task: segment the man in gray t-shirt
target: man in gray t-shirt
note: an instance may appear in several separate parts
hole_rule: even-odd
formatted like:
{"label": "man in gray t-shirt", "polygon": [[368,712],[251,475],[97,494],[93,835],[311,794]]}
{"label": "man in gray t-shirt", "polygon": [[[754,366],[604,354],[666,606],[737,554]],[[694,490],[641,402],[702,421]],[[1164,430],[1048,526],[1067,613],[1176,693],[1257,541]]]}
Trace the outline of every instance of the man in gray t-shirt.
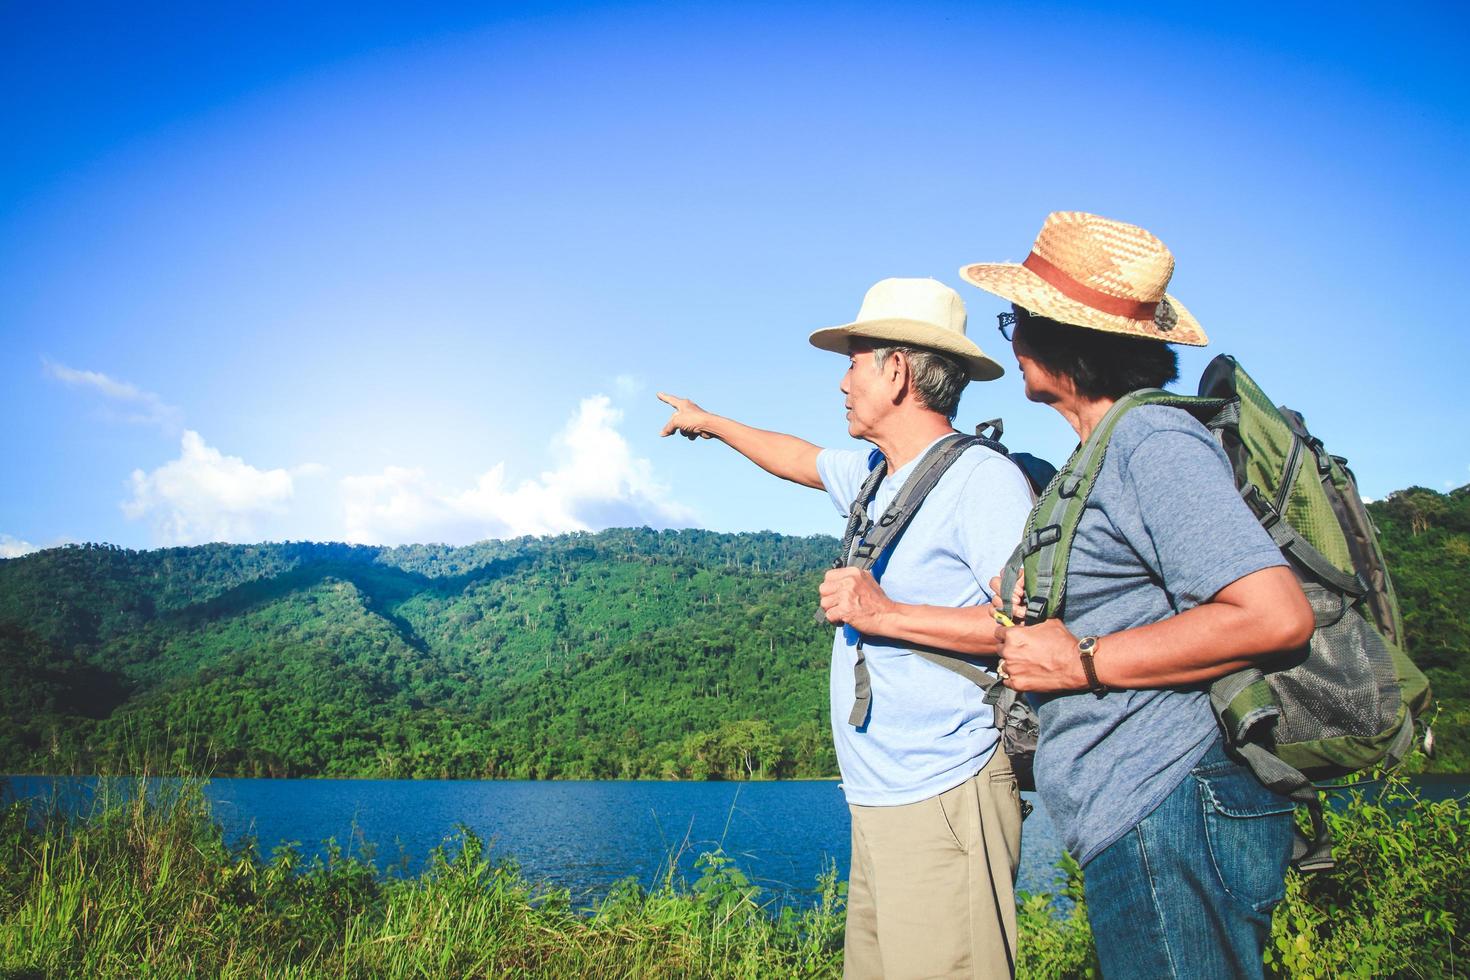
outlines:
{"label": "man in gray t-shirt", "polygon": [[[1285,565],[1282,555],[1235,490],[1228,461],[1208,431],[1184,411],[1148,405],[1131,411],[1119,422],[1073,541],[1064,621],[1075,636],[1106,636],[1167,619],[1210,599],[1228,585],[1257,570]],[[1097,698],[1088,692],[1040,695],[1041,740],[1035,763],[1037,787],[1068,848],[1083,865],[1156,808],[1213,744],[1219,732],[1208,702],[1208,681],[1174,687],[1115,690]]]}
{"label": "man in gray t-shirt", "polygon": [[1008,685],[1040,700],[1040,740],[1033,768],[1037,787],[1068,847],[1084,865],[1088,914],[1104,976],[1260,977],[1273,904],[1281,900],[1292,835],[1292,802],[1270,791],[1223,748],[1206,696],[1209,682],[1306,643],[1313,629],[1313,614],[1291,570],[1236,492],[1229,463],[1206,430],[1181,410],[1151,405],[1126,411],[1107,437],[1119,401],[1137,389],[1161,387],[1178,377],[1172,343],[1205,344],[1202,325],[1166,291],[1174,259],[1157,237],[1136,226],[1079,211],[1050,214],[1025,262],[968,265],[961,275],[1013,303],[1000,322],[1023,373],[1027,398],[1054,408],[1087,446],[1106,453],[1074,536],[1061,606],[1046,620],[996,630],[1002,643],[998,672]]}

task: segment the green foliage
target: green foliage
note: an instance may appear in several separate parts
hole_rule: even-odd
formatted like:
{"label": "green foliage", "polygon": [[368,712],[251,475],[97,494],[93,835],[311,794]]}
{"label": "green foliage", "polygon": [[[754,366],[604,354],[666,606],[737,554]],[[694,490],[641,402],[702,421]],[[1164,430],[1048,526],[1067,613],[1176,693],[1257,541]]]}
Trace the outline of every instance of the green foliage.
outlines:
{"label": "green foliage", "polygon": [[130,552],[108,547],[68,547],[0,563],[0,665],[8,677],[0,735],[0,771],[136,772],[135,747],[187,770],[225,775],[496,778],[676,778],[733,779],[831,776],[836,768],[826,722],[824,675],[831,635],[812,621],[814,587],[835,545],[832,539],[626,529],[456,547],[424,546],[391,549],[297,543]]}
{"label": "green foliage", "polygon": [[1404,781],[1391,778],[1375,800],[1354,789],[1344,807],[1327,809],[1337,866],[1333,873],[1305,876],[1293,872],[1288,878],[1286,900],[1276,912],[1266,962],[1288,975],[1310,977],[1439,977],[1461,975],[1468,969],[1466,939],[1470,934],[1470,850],[1470,805],[1454,799],[1435,802],[1420,799]]}
{"label": "green foliage", "polygon": [[1424,766],[1431,771],[1470,772],[1470,485],[1444,494],[1416,486],[1369,504],[1401,603],[1410,654],[1430,680],[1439,711],[1433,722],[1436,739],[1436,756]]}
{"label": "green foliage", "polygon": [[[367,857],[329,847],[326,857],[305,863],[292,845],[263,858],[251,840],[231,849],[212,820],[199,783],[186,781],[147,792],[141,782],[106,794],[89,817],[28,820],[24,804],[0,811],[0,976],[439,977],[835,977],[840,974],[845,889],[831,866],[818,879],[812,907],[772,909],[727,854],[701,855],[693,885],[674,879],[672,858],[654,888],[624,880],[594,909],[575,911],[567,891],[528,883],[512,862],[491,860],[481,840],[465,829],[434,852],[418,878],[382,877]],[[1274,974],[1293,977],[1464,976],[1463,938],[1470,927],[1470,859],[1463,845],[1470,832],[1470,807],[1459,801],[1425,802],[1396,783],[1378,800],[1355,793],[1330,813],[1339,864],[1334,874],[1288,877],[1286,901],[1277,909],[1266,964]],[[1081,869],[1063,858],[1059,895],[1018,895],[1021,978],[1096,977],[1098,970],[1086,921]]]}
{"label": "green foliage", "polygon": [[1087,918],[1082,869],[1075,859],[1065,851],[1058,865],[1061,887],[1058,895],[1017,893],[1018,929],[1018,956],[1017,971],[1019,976],[1068,980],[1101,976]]}
{"label": "green foliage", "polygon": [[595,910],[576,912],[565,890],[533,886],[511,863],[490,861],[480,840],[467,830],[434,852],[424,873],[415,879],[384,878],[363,858],[344,856],[339,848],[303,867],[297,850],[286,846],[263,860],[249,841],[234,850],[225,846],[196,783],[185,782],[171,793],[149,799],[142,787],[104,804],[87,819],[52,818],[41,826],[30,826],[20,805],[0,815],[0,976],[428,977],[715,977],[836,976],[840,970],[842,910],[834,869],[821,877],[817,904],[803,911],[787,908],[774,915],[727,857],[717,853],[700,859],[704,874],[691,889],[669,877],[652,891],[626,881]]}
{"label": "green foliage", "polygon": [[[490,541],[463,548],[429,545],[388,548],[306,543],[218,545],[139,552],[104,546],[67,547],[0,562],[0,772],[136,772],[135,746],[193,772],[253,776],[752,779],[836,775],[824,700],[830,633],[812,622],[814,588],[836,545],[830,538],[617,528],[596,534]],[[1402,600],[1411,654],[1430,677],[1440,706],[1433,771],[1470,770],[1470,487],[1444,494],[1413,487],[1370,505]]]}

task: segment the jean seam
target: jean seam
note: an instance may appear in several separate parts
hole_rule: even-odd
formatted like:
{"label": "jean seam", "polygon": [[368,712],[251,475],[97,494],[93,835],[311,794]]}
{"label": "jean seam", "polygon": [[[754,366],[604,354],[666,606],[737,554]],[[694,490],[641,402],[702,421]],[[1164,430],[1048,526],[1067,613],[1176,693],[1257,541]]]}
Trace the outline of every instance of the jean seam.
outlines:
{"label": "jean seam", "polygon": [[1139,850],[1144,872],[1149,888],[1152,909],[1155,917],[1161,943],[1169,968],[1171,976],[1177,977],[1179,974],[1174,955],[1169,943],[1168,931],[1165,927],[1161,905],[1155,886],[1154,878],[1150,865],[1147,845],[1144,835],[1138,827],[1132,832],[1137,836]]}

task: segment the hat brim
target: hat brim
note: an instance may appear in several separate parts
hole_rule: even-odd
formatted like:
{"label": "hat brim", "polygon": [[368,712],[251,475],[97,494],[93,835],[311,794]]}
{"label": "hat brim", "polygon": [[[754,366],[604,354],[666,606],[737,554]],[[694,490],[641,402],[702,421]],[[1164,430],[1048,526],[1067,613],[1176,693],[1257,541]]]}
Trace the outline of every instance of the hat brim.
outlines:
{"label": "hat brim", "polygon": [[1208,345],[1208,337],[1196,318],[1173,296],[1166,294],[1152,320],[1139,320],[1103,312],[1068,297],[1025,266],[1012,263],[980,263],[961,267],[960,274],[967,282],[1010,301],[1033,313],[1074,326],[1182,345],[1203,346]]}
{"label": "hat brim", "polygon": [[964,362],[970,381],[988,381],[1000,378],[1006,372],[1000,364],[987,356],[975,343],[963,335],[916,320],[894,318],[855,322],[817,330],[810,335],[810,342],[817,348],[841,354],[849,354],[853,338],[886,341],[899,345],[919,347],[940,351]]}

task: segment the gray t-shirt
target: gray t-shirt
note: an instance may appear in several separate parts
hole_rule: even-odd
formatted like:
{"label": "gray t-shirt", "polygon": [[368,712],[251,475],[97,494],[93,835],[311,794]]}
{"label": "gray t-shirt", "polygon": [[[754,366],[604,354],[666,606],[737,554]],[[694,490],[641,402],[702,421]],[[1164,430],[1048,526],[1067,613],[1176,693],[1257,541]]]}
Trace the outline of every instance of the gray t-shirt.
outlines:
{"label": "gray t-shirt", "polygon": [[[1224,587],[1250,573],[1286,562],[1236,491],[1226,456],[1206,429],[1184,411],[1157,405],[1133,408],[1118,424],[1073,542],[1062,621],[1075,636],[1106,635],[1165,619],[1209,600]],[[1035,761],[1036,786],[1069,851],[1084,865],[1148,815],[1181,782],[1218,735],[1205,684],[1186,688],[1114,691],[1100,698],[1087,691],[1039,698],[1041,734]],[[1105,639],[1099,656],[1108,656]]]}

